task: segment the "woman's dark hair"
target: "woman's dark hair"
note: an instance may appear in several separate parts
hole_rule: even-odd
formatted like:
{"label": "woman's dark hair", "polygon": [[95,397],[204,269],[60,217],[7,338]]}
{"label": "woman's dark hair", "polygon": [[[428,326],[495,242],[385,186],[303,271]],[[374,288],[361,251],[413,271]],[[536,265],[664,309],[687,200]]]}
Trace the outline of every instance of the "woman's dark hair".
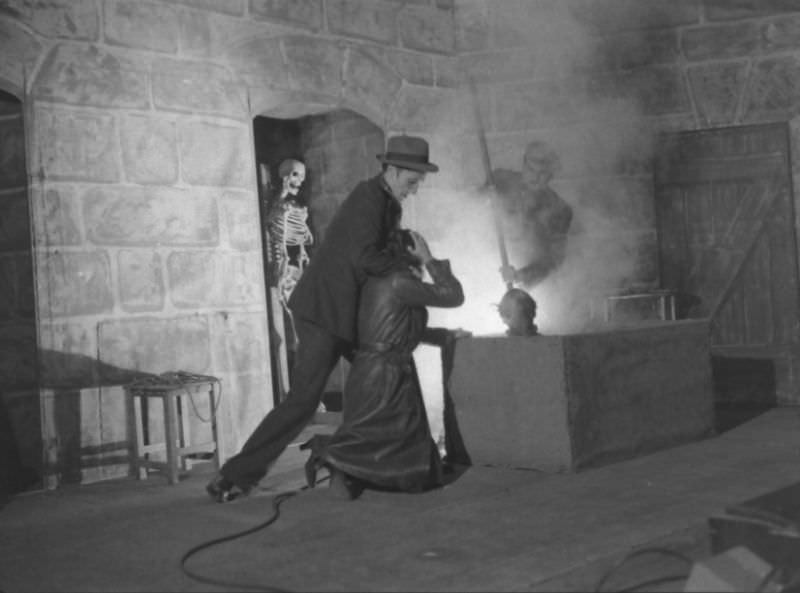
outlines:
{"label": "woman's dark hair", "polygon": [[387,246],[390,252],[407,261],[410,265],[419,266],[421,262],[416,256],[410,253],[410,249],[415,248],[415,242],[411,233],[408,229],[396,228],[390,232],[387,243]]}

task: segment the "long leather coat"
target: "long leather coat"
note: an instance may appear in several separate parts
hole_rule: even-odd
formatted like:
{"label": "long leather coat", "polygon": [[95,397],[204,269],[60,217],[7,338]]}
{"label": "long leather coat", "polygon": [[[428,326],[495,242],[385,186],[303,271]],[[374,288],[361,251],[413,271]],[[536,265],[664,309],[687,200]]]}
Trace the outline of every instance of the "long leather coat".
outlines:
{"label": "long leather coat", "polygon": [[359,183],[338,209],[327,229],[320,244],[289,299],[290,308],[295,316],[310,321],[349,343],[354,343],[356,335],[356,319],[359,291],[368,276],[383,274],[399,264],[399,257],[385,250],[388,233],[399,224],[402,212],[400,204],[390,193],[379,175]]}
{"label": "long leather coat", "polygon": [[363,289],[359,314],[359,347],[350,370],[345,388],[342,424],[332,436],[321,456],[324,460],[350,475],[380,487],[410,491],[416,491],[439,484],[441,480],[441,461],[431,435],[412,352],[425,337],[428,314],[425,306],[454,307],[461,305],[464,299],[461,283],[451,274],[449,262],[432,260],[427,267],[434,283],[423,282],[406,269],[368,280]]}

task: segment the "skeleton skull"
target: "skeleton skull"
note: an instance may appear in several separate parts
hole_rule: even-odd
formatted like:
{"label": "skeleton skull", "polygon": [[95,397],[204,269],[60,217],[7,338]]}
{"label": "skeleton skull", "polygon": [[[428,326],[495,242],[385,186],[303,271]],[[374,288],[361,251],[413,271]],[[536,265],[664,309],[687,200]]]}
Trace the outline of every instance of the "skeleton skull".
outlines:
{"label": "skeleton skull", "polygon": [[306,174],[306,168],[304,164],[297,160],[289,159],[282,162],[279,167],[279,174],[283,181],[282,194],[285,198],[288,195],[296,196],[305,180]]}

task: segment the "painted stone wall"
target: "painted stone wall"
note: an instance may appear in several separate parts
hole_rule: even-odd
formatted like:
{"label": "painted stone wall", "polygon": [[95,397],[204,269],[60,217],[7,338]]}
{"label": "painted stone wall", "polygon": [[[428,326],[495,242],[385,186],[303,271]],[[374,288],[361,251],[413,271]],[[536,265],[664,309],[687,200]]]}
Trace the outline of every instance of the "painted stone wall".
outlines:
{"label": "painted stone wall", "polygon": [[[224,457],[233,453],[272,404],[251,119],[257,115],[293,118],[346,108],[370,120],[387,134],[403,132],[425,135],[440,170],[406,206],[407,222],[430,237],[435,255],[452,256],[456,273],[479,271],[466,291],[477,306],[445,321],[491,320],[503,287],[481,187],[486,178],[467,75],[475,81],[493,167],[519,169],[523,146],[534,137],[545,139],[560,153],[563,165],[553,185],[578,211],[571,249],[619,263],[614,270],[596,266],[591,275],[603,291],[622,281],[647,287],[657,281],[649,144],[652,132],[793,119],[799,102],[792,81],[797,59],[796,11],[780,0],[719,2],[650,0],[541,1],[425,0],[231,0],[223,3],[199,0],[56,0],[47,3],[11,0],[0,2],[0,87],[24,100],[34,239],[35,286],[46,448],[51,486],[68,477],[86,481],[125,473],[120,379],[129,371],[161,372],[178,369],[221,376],[225,388],[221,407]],[[556,294],[590,294],[573,282],[584,268],[576,266],[538,297],[541,302]]]}
{"label": "painted stone wall", "polygon": [[195,1],[61,0],[45,3],[14,0],[0,3],[0,87],[21,97],[25,109],[33,242],[44,443],[47,484],[101,479],[126,474],[125,451],[127,441],[121,385],[137,371],[152,373],[180,370],[219,376],[224,384],[220,409],[224,458],[235,452],[271,405],[265,299],[252,135],[253,116],[294,117],[347,108],[386,129],[390,118],[403,126],[406,116],[394,109],[413,88],[450,84],[446,74],[454,44],[453,5],[446,1],[303,0],[289,3],[270,0]]}

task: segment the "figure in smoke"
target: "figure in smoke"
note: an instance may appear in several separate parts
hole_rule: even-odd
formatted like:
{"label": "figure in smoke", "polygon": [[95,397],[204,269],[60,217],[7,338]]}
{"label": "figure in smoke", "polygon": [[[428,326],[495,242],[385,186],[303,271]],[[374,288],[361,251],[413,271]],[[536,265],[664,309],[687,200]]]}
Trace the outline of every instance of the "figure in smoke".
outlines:
{"label": "figure in smoke", "polygon": [[505,237],[511,251],[511,256],[521,264],[517,267],[511,264],[500,269],[504,282],[522,285],[528,288],[535,286],[560,267],[564,260],[568,233],[573,217],[572,208],[548,185],[560,166],[560,160],[557,154],[542,141],[532,141],[525,149],[521,173],[501,168],[492,172],[501,207]]}

